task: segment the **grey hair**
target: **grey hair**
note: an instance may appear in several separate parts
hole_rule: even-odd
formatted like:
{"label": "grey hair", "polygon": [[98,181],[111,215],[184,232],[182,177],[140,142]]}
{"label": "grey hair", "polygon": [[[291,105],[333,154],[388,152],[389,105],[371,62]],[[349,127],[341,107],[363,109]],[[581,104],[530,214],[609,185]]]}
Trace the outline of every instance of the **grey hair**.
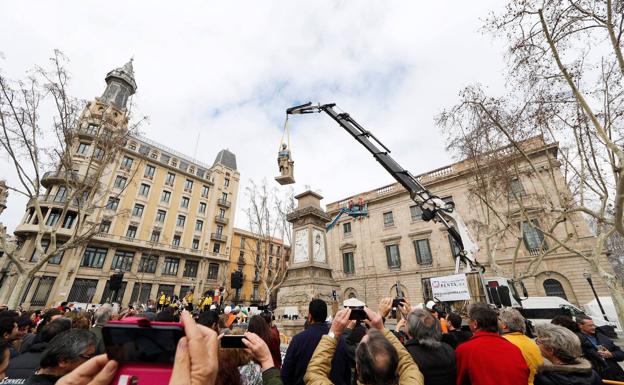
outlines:
{"label": "grey hair", "polygon": [[510,332],[520,332],[524,334],[526,331],[526,323],[525,319],[517,309],[509,307],[499,310],[498,316],[500,320],[504,322],[507,326]]}
{"label": "grey hair", "polygon": [[41,355],[40,368],[58,367],[61,361],[73,361],[79,358],[89,347],[96,345],[96,337],[92,332],[81,329],[72,329],[59,334],[53,338],[46,349]]}
{"label": "grey hair", "polygon": [[103,325],[111,319],[113,313],[113,309],[111,305],[109,304],[104,304],[99,309],[98,308],[94,314],[94,320],[96,325]]}
{"label": "grey hair", "polygon": [[421,309],[417,309],[408,314],[407,319],[407,325],[410,336],[420,344],[430,348],[437,348],[441,346],[441,329],[440,322],[428,311]]}
{"label": "grey hair", "polygon": [[548,324],[544,324],[536,326],[536,335],[542,345],[553,350],[553,355],[558,358],[566,364],[575,363],[582,353],[581,347],[581,343],[577,335],[568,329],[558,325]]}

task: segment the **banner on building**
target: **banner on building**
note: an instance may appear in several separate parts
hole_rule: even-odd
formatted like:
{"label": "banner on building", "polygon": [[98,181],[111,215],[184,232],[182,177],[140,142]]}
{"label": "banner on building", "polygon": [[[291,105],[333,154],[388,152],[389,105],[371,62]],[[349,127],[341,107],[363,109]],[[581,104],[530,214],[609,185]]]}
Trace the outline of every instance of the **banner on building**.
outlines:
{"label": "banner on building", "polygon": [[458,274],[439,277],[434,277],[430,278],[432,293],[434,299],[444,302],[451,301],[470,300],[470,294],[465,274]]}

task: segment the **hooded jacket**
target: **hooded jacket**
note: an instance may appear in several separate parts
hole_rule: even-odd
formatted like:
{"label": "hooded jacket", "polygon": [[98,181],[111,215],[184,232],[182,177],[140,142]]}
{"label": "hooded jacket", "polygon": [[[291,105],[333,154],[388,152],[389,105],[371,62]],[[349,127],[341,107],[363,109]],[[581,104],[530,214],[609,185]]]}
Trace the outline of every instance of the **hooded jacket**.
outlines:
{"label": "hooded jacket", "polygon": [[546,364],[538,367],[534,380],[534,385],[599,385],[603,383],[597,373],[592,368],[590,362],[584,359],[579,359],[577,364],[562,365]]}

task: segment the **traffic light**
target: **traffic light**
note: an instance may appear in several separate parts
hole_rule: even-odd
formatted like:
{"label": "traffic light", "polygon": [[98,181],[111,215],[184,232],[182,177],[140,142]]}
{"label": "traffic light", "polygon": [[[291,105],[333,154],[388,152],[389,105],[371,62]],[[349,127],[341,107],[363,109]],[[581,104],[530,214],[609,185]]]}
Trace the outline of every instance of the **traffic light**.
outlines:
{"label": "traffic light", "polygon": [[243,284],[243,276],[242,272],[238,271],[234,271],[231,275],[231,288],[235,289],[239,289],[242,288]]}

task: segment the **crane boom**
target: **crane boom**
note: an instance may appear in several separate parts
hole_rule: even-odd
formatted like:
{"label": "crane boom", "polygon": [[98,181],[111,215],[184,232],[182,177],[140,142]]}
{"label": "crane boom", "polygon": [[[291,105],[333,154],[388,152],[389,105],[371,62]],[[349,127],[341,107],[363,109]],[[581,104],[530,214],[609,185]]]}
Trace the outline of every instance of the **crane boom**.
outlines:
{"label": "crane boom", "polygon": [[478,246],[472,239],[465,223],[454,208],[454,204],[445,202],[433,194],[421,184],[419,180],[408,171],[402,167],[389,155],[391,151],[370,132],[357,123],[348,113],[340,113],[335,110],[335,104],[314,105],[308,103],[287,109],[286,114],[301,114],[325,112],[370,152],[373,156],[392,176],[398,182],[409,192],[411,198],[421,209],[423,213],[422,218],[426,221],[434,220],[443,224],[460,250],[456,256],[456,273],[459,269],[459,262],[463,261],[466,265],[466,270],[469,271],[478,268],[482,268],[476,260]]}

